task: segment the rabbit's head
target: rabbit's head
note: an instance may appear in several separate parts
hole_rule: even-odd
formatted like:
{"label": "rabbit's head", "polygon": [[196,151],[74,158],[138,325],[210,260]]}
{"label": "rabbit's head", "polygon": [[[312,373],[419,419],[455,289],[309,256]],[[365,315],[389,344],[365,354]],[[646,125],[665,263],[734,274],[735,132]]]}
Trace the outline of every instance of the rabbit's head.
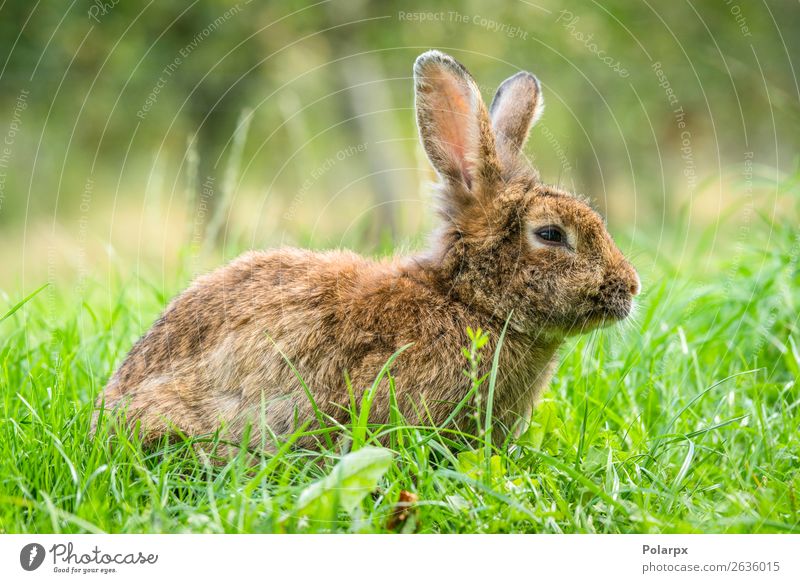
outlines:
{"label": "rabbit's head", "polygon": [[414,69],[417,119],[423,147],[441,179],[439,210],[444,219],[431,260],[439,270],[442,285],[462,302],[501,319],[514,310],[512,325],[516,330],[558,338],[627,318],[640,285],[638,275],[614,243],[606,229],[603,218],[579,197],[541,182],[537,173],[521,153],[531,127],[543,110],[541,87],[535,76],[523,71],[502,82],[488,110],[477,86],[467,70],[453,58],[438,51],[428,51],[417,59]]}

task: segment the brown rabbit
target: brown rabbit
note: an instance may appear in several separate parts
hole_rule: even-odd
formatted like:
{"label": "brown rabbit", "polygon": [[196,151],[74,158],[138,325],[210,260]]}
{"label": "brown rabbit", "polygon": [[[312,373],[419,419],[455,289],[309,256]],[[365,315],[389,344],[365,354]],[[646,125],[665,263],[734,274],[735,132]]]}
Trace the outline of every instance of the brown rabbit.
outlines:
{"label": "brown rabbit", "polygon": [[[527,416],[555,368],[558,348],[565,338],[627,317],[640,286],[638,276],[608,235],[602,218],[578,197],[542,183],[521,152],[530,128],[542,112],[541,87],[535,76],[522,71],[501,84],[488,111],[472,77],[454,58],[434,50],[421,54],[414,66],[417,123],[424,148],[440,179],[442,225],[427,252],[377,262],[343,250],[320,253],[290,248],[248,253],[198,280],[169,304],[163,315],[135,345],[97,401],[107,409],[124,408],[129,423],[140,422],[146,439],[155,439],[176,429],[188,435],[212,433],[223,425],[232,440],[239,440],[247,423],[278,435],[286,434],[308,420],[316,424],[313,405],[287,360],[297,369],[328,425],[347,424],[351,400],[345,378],[349,374],[357,402],[390,357],[403,346],[411,344],[391,366],[398,406],[410,423],[442,424],[470,389],[461,348],[469,344],[466,327],[481,327],[490,332],[493,346],[510,314],[493,402],[498,435]],[[378,422],[388,421],[390,398],[386,380],[377,390],[369,419]],[[250,442],[257,446],[263,436],[255,431]]]}

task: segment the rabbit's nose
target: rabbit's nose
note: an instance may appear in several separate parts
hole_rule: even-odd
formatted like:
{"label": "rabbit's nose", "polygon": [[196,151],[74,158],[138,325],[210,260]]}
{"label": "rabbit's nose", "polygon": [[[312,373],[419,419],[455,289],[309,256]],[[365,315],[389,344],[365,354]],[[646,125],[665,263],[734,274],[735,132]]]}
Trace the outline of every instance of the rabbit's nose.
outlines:
{"label": "rabbit's nose", "polygon": [[630,286],[630,292],[632,296],[636,296],[640,293],[641,289],[641,281],[636,271],[633,271],[633,277]]}
{"label": "rabbit's nose", "polygon": [[637,296],[641,290],[641,281],[635,268],[623,258],[622,258],[616,266],[617,277],[622,285],[623,289],[627,289],[631,296]]}

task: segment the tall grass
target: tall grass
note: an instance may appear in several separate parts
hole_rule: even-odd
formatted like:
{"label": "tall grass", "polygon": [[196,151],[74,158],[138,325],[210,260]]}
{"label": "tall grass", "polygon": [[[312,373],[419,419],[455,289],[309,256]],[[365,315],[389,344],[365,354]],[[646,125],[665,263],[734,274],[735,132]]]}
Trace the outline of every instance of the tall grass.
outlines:
{"label": "tall grass", "polygon": [[[124,431],[111,438],[104,424],[95,439],[88,437],[93,400],[114,368],[143,329],[140,313],[155,319],[167,296],[146,282],[94,286],[82,300],[57,287],[49,297],[34,294],[0,309],[0,529],[4,532],[374,532],[790,532],[800,532],[800,391],[796,383],[800,368],[798,237],[794,226],[764,224],[758,229],[771,230],[769,248],[753,247],[735,260],[718,262],[715,274],[694,277],[665,270],[647,288],[637,318],[630,324],[572,340],[564,347],[559,371],[526,432],[501,444],[491,440],[491,399],[481,405],[473,436],[442,428],[410,425],[393,406],[390,425],[376,427],[366,421],[377,385],[351,406],[351,423],[337,429],[348,437],[318,452],[292,447],[306,428],[293,435],[277,453],[252,456],[245,451],[220,466],[201,453],[215,447],[217,436],[180,440],[149,451]],[[483,332],[473,331],[464,353],[464,398],[496,383],[498,358],[484,352]],[[477,359],[494,359],[490,376],[477,378]],[[391,362],[375,374],[393,381]],[[141,289],[153,291],[141,301]]]}

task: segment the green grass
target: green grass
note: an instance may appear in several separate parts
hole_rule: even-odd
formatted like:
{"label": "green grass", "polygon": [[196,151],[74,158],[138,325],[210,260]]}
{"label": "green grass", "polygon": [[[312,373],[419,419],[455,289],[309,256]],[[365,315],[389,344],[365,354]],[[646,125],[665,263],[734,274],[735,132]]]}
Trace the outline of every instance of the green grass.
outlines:
{"label": "green grass", "polygon": [[[189,440],[165,445],[156,451],[144,451],[133,437],[106,438],[106,426],[94,441],[88,437],[93,399],[134,340],[157,315],[167,297],[143,281],[97,285],[79,298],[72,288],[52,284],[20,306],[25,290],[0,308],[0,532],[384,532],[403,489],[419,498],[394,528],[424,532],[800,532],[800,390],[796,383],[800,368],[798,237],[795,220],[782,227],[758,222],[751,235],[760,242],[717,263],[701,277],[665,268],[649,282],[636,318],[626,325],[572,340],[564,347],[561,366],[527,433],[512,443],[490,445],[490,405],[481,413],[472,442],[451,431],[407,425],[394,410],[391,428],[366,425],[371,392],[353,406],[352,424],[344,429],[358,453],[344,458],[336,447],[322,453],[285,448],[275,455],[259,456],[254,466],[244,453],[223,465],[211,465]],[[481,379],[470,373],[476,358],[494,359],[483,351],[480,332],[474,332],[472,347],[465,347],[464,388],[493,385],[500,370]],[[390,453],[375,448],[375,436],[390,431]]]}

